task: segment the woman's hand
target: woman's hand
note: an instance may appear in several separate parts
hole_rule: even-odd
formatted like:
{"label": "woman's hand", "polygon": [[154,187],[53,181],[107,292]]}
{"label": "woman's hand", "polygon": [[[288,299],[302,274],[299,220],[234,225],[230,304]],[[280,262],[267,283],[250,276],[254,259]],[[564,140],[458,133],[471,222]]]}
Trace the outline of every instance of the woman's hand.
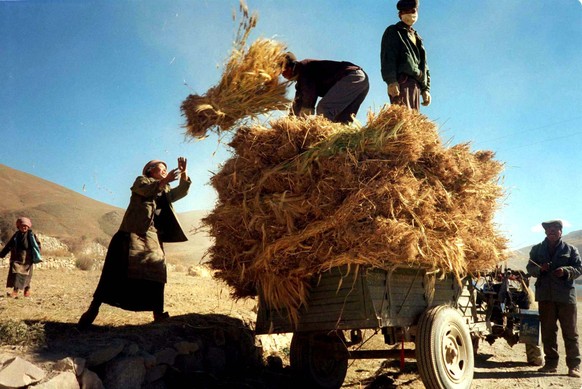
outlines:
{"label": "woman's hand", "polygon": [[168,172],[166,176],[160,180],[159,181],[159,185],[160,189],[163,188],[171,182],[175,181],[179,178],[181,174],[181,170],[179,168],[175,168]]}
{"label": "woman's hand", "polygon": [[164,187],[170,183],[180,178],[183,180],[188,180],[187,169],[187,159],[183,157],[178,157],[178,167],[169,171],[165,177],[159,181],[160,189]]}
{"label": "woman's hand", "polygon": [[178,168],[180,171],[182,176],[181,178],[182,180],[186,180],[188,179],[187,168],[187,159],[184,157],[179,157],[178,160]]}

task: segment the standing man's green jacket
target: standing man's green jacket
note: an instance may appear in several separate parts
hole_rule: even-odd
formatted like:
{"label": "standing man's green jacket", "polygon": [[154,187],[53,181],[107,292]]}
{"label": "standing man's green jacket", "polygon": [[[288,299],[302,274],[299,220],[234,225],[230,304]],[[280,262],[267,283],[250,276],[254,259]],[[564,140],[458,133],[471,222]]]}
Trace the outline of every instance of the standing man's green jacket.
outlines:
{"label": "standing man's green jacket", "polygon": [[[389,85],[398,81],[398,77],[402,74],[412,77],[420,84],[421,91],[430,91],[430,72],[427,64],[426,53],[422,40],[418,33],[413,29],[401,21],[388,27],[383,34],[381,46],[381,71],[383,80]],[[409,30],[412,30],[416,39],[416,46],[409,37]]]}

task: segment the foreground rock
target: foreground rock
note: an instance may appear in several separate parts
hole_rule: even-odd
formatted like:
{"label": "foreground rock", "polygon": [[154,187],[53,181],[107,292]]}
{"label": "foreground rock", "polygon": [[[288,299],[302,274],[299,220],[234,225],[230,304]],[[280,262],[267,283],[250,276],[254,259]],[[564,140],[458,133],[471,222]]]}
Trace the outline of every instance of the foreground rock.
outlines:
{"label": "foreground rock", "polygon": [[[48,328],[49,333],[58,331],[59,335],[51,335],[52,347],[70,354],[55,361],[47,361],[37,355],[34,359],[30,353],[22,357],[6,352],[0,355],[0,388],[117,389],[189,388],[238,387],[267,388],[276,387],[268,384],[269,377],[279,374],[268,369],[263,361],[263,348],[253,335],[252,331],[239,320],[220,315],[201,315],[195,317],[195,321],[190,321],[191,317],[173,318],[166,323],[140,327],[112,328],[95,327],[81,334],[74,327],[70,327]],[[29,356],[37,361],[33,363],[23,359]],[[279,367],[274,370],[282,370],[282,363],[273,365]]]}
{"label": "foreground rock", "polygon": [[43,379],[46,373],[41,369],[25,360],[19,357],[4,354],[0,354],[0,388],[19,388],[33,384]]}

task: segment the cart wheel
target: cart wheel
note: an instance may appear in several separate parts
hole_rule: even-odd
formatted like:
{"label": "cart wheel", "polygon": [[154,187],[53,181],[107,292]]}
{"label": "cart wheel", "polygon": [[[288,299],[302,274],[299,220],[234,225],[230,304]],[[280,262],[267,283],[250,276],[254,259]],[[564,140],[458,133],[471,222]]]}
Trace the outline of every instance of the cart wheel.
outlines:
{"label": "cart wheel", "polygon": [[418,327],[418,333],[416,341],[416,356],[420,376],[427,389],[470,389],[474,371],[474,356],[471,336],[460,314],[453,307],[442,305],[427,309],[420,317]]}
{"label": "cart wheel", "polygon": [[311,388],[332,389],[341,388],[346,375],[348,363],[348,352],[346,347],[336,333],[329,334],[312,332],[314,333],[294,333],[290,347],[290,359],[291,367],[297,371],[305,381],[307,387]]}

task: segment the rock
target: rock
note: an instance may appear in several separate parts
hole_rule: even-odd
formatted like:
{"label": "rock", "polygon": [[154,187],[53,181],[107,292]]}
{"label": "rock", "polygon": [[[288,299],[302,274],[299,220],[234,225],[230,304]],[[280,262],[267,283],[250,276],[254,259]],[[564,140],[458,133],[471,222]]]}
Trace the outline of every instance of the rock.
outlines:
{"label": "rock", "polygon": [[157,362],[156,357],[147,352],[143,351],[141,351],[139,355],[143,358],[144,358],[144,365],[146,369],[150,369],[156,366]]}
{"label": "rock", "polygon": [[199,350],[201,346],[197,343],[189,342],[185,341],[181,341],[174,344],[174,348],[175,348],[179,355],[183,355],[192,354]]}
{"label": "rock", "polygon": [[213,337],[215,345],[220,346],[224,346],[226,342],[225,331],[221,328],[215,328],[213,333]]}
{"label": "rock", "polygon": [[209,371],[214,374],[219,374],[225,371],[226,367],[226,355],[223,349],[215,347],[209,347],[206,353],[205,364]]}
{"label": "rock", "polygon": [[59,257],[47,256],[43,255],[43,261],[35,265],[35,268],[42,269],[67,269],[71,270],[76,268],[76,259],[72,253],[71,256],[63,257]]}
{"label": "rock", "polygon": [[124,355],[129,356],[135,356],[139,354],[140,350],[139,346],[136,343],[132,342],[128,344],[127,344],[124,349],[123,352]]}
{"label": "rock", "polygon": [[174,366],[177,370],[184,373],[188,372],[197,371],[201,371],[204,367],[203,362],[202,353],[199,352],[194,354],[181,354],[177,356]]}
{"label": "rock", "polygon": [[166,348],[164,349],[159,351],[154,354],[156,358],[157,364],[173,365],[178,354],[178,353],[175,349],[171,348]]}
{"label": "rock", "polygon": [[52,371],[59,371],[64,372],[68,371],[73,372],[76,376],[80,376],[83,372],[85,367],[86,361],[82,358],[75,358],[67,357],[56,362],[53,366]]}
{"label": "rock", "polygon": [[43,389],[80,389],[80,386],[75,374],[70,371],[61,373],[47,381],[36,385],[31,386],[28,388]]}
{"label": "rock", "polygon": [[15,356],[15,355],[8,353],[3,353],[1,354],[0,355],[0,368],[2,368],[2,364],[3,365],[8,361],[12,360]]}
{"label": "rock", "polygon": [[150,383],[148,383],[141,388],[143,389],[166,389],[170,388],[166,384],[164,380],[160,380]]}
{"label": "rock", "polygon": [[37,237],[38,237],[41,243],[43,250],[47,252],[55,252],[59,251],[65,253],[69,253],[70,251],[69,247],[58,239],[50,236],[44,235],[40,233],[37,233]]}
{"label": "rock", "polygon": [[107,247],[103,246],[103,245],[97,242],[86,242],[83,247],[79,250],[81,255],[103,258],[105,257],[107,251]]}
{"label": "rock", "polygon": [[147,384],[149,384],[159,380],[163,378],[167,371],[168,367],[168,365],[156,365],[156,366],[146,371],[145,382]]}
{"label": "rock", "polygon": [[19,357],[10,356],[12,357],[4,357],[0,366],[0,388],[19,388],[35,384],[44,378],[46,374],[43,370],[29,362]]}
{"label": "rock", "polygon": [[84,369],[84,370],[79,378],[80,385],[81,389],[105,389],[104,385],[98,375],[92,371],[88,369]]}
{"label": "rock", "polygon": [[106,363],[104,371],[103,385],[108,389],[140,389],[145,379],[146,371],[143,357],[127,357],[117,358]]}
{"label": "rock", "polygon": [[92,367],[100,365],[109,361],[113,359],[123,351],[125,344],[126,343],[118,339],[115,339],[107,346],[90,354],[86,359],[86,363],[88,367]]}

